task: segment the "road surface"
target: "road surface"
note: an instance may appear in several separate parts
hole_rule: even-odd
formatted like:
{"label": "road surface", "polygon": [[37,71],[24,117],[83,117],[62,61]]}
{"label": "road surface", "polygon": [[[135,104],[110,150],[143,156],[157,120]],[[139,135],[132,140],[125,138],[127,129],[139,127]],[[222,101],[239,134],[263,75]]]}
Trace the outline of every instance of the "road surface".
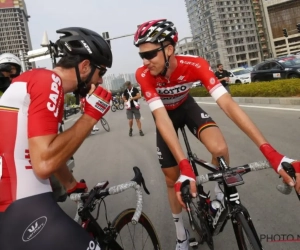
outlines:
{"label": "road surface", "polygon": [[[141,109],[144,137],[139,136],[135,123],[132,137],[128,137],[128,127],[125,111],[109,112],[105,117],[111,127],[111,131],[107,132],[98,124],[100,130],[94,135],[89,136],[75,154],[75,161],[76,165],[74,173],[75,177],[79,179],[84,178],[90,188],[99,181],[108,179],[111,186],[131,179],[133,175],[132,167],[137,165],[141,169],[151,194],[150,196],[144,195],[144,211],[151,219],[157,231],[163,250],[175,249],[175,241],[176,237],[174,225],[168,203],[164,178],[157,160],[155,140],[156,136],[154,123],[147,104],[142,101]],[[293,250],[300,249],[300,242],[295,241],[300,237],[300,229],[299,202],[293,192],[291,196],[284,196],[275,189],[276,185],[281,182],[273,170],[270,169],[258,172],[250,173],[244,177],[245,185],[238,187],[242,203],[248,208],[265,249],[280,250],[278,249]],[[292,158],[300,158],[299,144],[300,140],[300,110],[275,109],[269,109],[260,104],[260,108],[248,105],[243,108],[261,130],[269,142],[280,152]],[[260,152],[248,137],[241,132],[237,126],[230,121],[217,105],[201,103],[201,107],[209,113],[218,124],[223,133],[228,144],[231,158],[231,166],[234,166],[264,159]],[[108,215],[111,221],[119,212],[126,208],[135,206],[135,196],[134,191],[128,191],[121,194],[107,198]],[[223,232],[214,238],[215,249],[237,249],[230,221]],[[210,160],[210,155],[200,142],[189,133],[190,143],[193,150],[200,158]],[[73,216],[77,207],[69,200],[61,205],[68,215]],[[66,123],[66,127],[71,126],[81,114],[70,116]],[[214,183],[208,183],[204,187],[213,191]],[[206,250],[208,246],[204,245],[198,248]],[[185,214],[186,227],[189,228],[187,218]],[[204,169],[199,169],[201,174],[206,173]],[[103,222],[103,217],[98,221]],[[283,241],[287,239],[294,241]]]}

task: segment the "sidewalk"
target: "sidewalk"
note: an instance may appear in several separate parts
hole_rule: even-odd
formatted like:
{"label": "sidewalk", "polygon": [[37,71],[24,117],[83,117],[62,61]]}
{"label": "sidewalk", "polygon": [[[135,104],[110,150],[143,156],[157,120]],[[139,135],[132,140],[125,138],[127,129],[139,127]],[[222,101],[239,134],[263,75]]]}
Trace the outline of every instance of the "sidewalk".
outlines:
{"label": "sidewalk", "polygon": [[[283,98],[271,97],[273,98],[265,97],[267,98],[261,97],[233,97],[233,98],[237,103],[252,104],[262,104],[281,105],[300,105],[300,97]],[[194,99],[198,102],[209,102],[213,103],[215,102],[213,98],[211,97],[194,97]]]}

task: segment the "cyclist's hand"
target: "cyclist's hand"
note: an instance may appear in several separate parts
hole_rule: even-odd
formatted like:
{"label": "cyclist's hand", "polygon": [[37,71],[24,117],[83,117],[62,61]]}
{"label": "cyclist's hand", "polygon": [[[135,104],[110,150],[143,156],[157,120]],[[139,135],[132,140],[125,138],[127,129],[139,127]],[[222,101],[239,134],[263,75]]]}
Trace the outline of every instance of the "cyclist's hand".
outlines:
{"label": "cyclist's hand", "polygon": [[175,184],[175,190],[177,198],[182,207],[187,208],[182,200],[181,193],[180,188],[181,190],[181,184],[186,180],[190,180],[190,192],[193,197],[196,197],[197,190],[196,187],[196,178],[194,173],[192,167],[187,159],[183,159],[185,160],[180,161],[179,166],[181,173],[179,177],[179,178]]}
{"label": "cyclist's hand", "polygon": [[[289,158],[281,154],[274,149],[270,144],[267,143],[260,146],[260,149],[275,171],[283,177],[284,182],[291,186],[295,186],[295,184],[291,177],[286,173],[282,167],[281,163],[283,162],[287,162],[291,164],[294,168],[297,176],[298,176],[299,176],[300,170],[300,162]],[[298,177],[297,186],[295,187],[297,191],[298,190],[300,189],[300,178]]]}
{"label": "cyclist's hand", "polygon": [[85,113],[86,114],[95,119],[98,121],[107,113],[110,107],[110,103],[111,97],[112,95],[110,91],[108,91],[100,86],[96,87],[92,84],[91,91],[93,91],[86,96]]}
{"label": "cyclist's hand", "polygon": [[75,186],[71,189],[67,190],[67,192],[68,196],[69,196],[74,193],[80,193],[87,192],[88,188],[87,189],[86,183],[81,181],[82,182],[77,182]]}

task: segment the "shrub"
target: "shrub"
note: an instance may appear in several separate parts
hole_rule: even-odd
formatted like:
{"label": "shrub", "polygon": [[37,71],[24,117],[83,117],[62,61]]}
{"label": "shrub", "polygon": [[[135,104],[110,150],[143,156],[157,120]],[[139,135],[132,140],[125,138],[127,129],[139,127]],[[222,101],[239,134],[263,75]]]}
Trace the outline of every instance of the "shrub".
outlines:
{"label": "shrub", "polygon": [[[284,79],[268,82],[256,82],[248,84],[231,84],[230,87],[231,93],[233,97],[293,97],[300,96],[300,79]],[[199,88],[194,88],[190,90],[190,94],[194,97],[205,97],[210,96],[207,90],[203,87],[197,87]]]}

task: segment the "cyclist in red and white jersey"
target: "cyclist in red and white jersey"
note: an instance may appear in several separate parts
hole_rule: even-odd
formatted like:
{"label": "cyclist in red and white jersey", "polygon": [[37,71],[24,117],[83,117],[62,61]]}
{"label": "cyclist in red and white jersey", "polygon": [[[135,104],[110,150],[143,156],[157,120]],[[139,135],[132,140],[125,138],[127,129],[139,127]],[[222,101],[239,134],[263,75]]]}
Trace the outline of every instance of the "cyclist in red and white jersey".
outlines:
{"label": "cyclist in red and white jersey", "polygon": [[[299,163],[280,154],[271,146],[251,120],[233,99],[215,76],[208,62],[202,58],[193,56],[174,54],[176,44],[178,40],[178,33],[173,23],[164,19],[147,21],[139,26],[134,37],[134,45],[139,48],[139,53],[144,65],[136,70],[136,78],[153,114],[157,129],[157,152],[167,186],[170,205],[173,214],[178,239],[176,249],[188,249],[188,234],[183,225],[181,205],[184,206],[180,194],[181,183],[187,179],[191,181],[191,195],[196,196],[195,176],[191,166],[178,140],[177,129],[186,124],[189,129],[205,146],[212,155],[212,164],[218,165],[217,156],[224,156],[229,163],[228,147],[220,130],[210,116],[201,108],[197,104],[189,94],[192,83],[200,80],[220,107],[226,114],[256,145],[278,173],[283,176],[285,181],[294,185],[291,178],[285,173],[281,166],[282,161],[292,162],[298,174],[300,170]],[[298,181],[296,189],[300,192],[300,181]]]}
{"label": "cyclist in red and white jersey", "polygon": [[[54,199],[49,178],[53,173],[64,186],[69,194],[86,190],[86,184],[77,182],[68,169],[66,163],[90,133],[93,127],[109,109],[110,93],[98,85],[108,68],[112,67],[112,53],[110,47],[104,39],[94,31],[77,27],[57,30],[63,36],[56,42],[62,53],[62,57],[53,70],[41,69],[30,70],[17,77],[5,92],[0,100],[0,128],[2,135],[0,142],[0,211],[1,215],[0,224],[0,249],[10,250],[23,249],[33,250],[42,249],[48,250],[91,249],[100,249],[88,233],[60,209]],[[58,126],[62,119],[63,114],[64,94],[73,91],[86,97],[85,112],[70,129],[58,134]]]}

